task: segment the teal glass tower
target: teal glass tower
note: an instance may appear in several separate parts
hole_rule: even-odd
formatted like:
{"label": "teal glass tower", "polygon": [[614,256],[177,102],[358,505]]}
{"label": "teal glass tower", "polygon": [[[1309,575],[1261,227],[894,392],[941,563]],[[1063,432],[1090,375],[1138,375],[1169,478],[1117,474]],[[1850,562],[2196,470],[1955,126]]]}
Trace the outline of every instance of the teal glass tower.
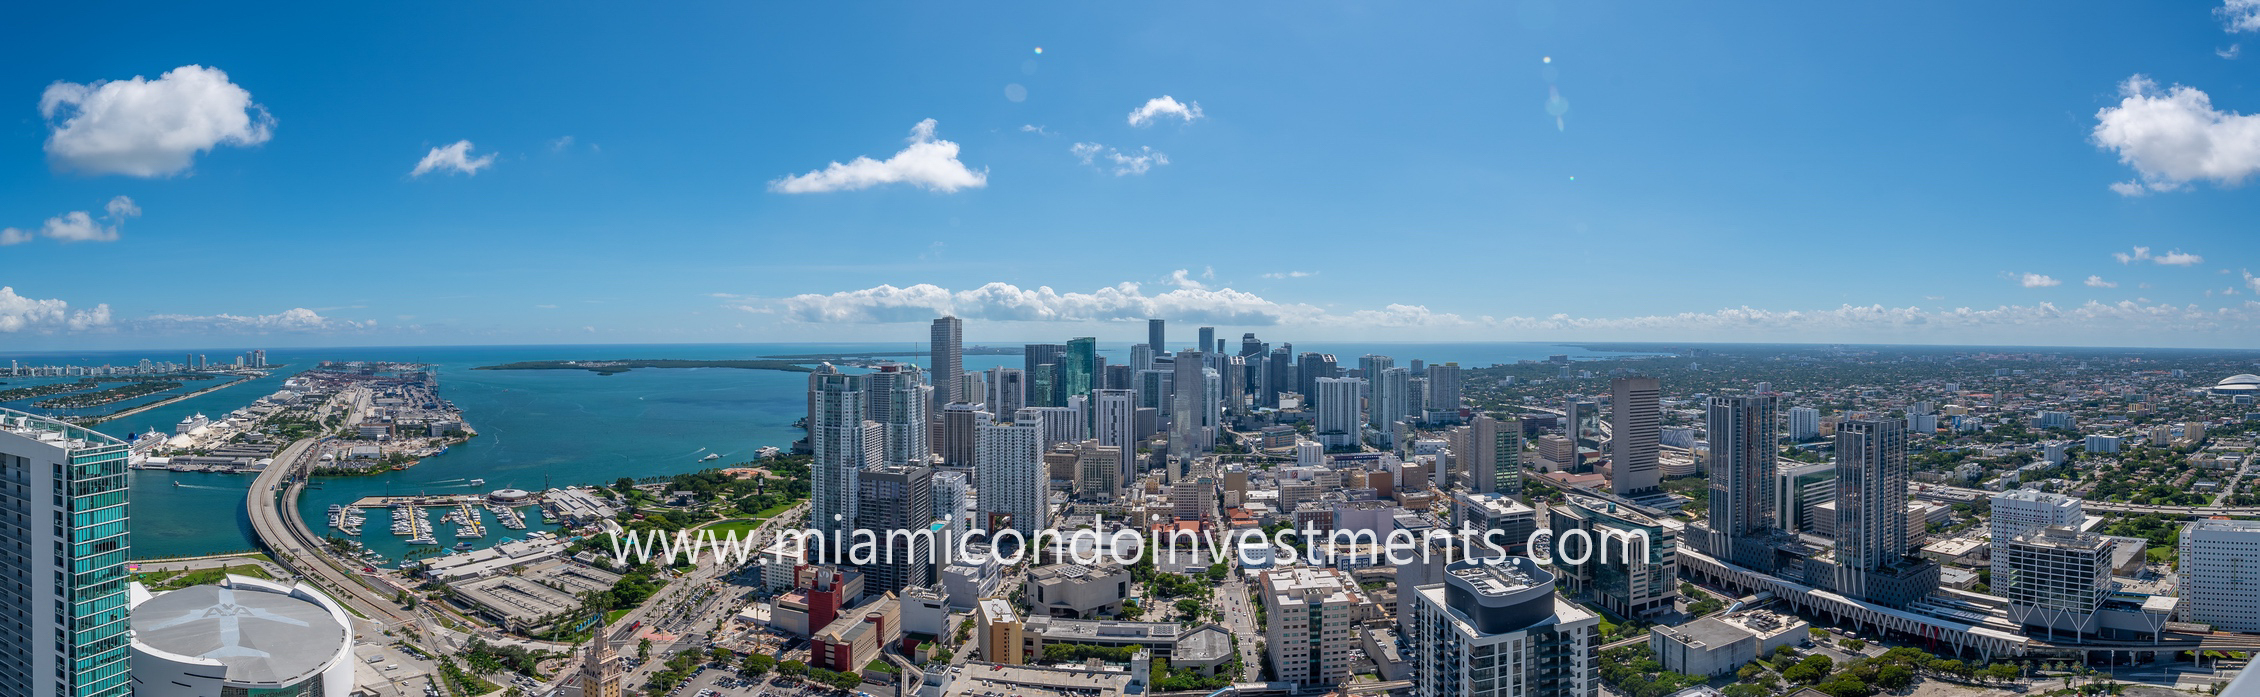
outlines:
{"label": "teal glass tower", "polygon": [[95,431],[24,412],[0,409],[0,537],[13,544],[0,544],[0,605],[15,620],[0,622],[0,694],[40,697],[123,697],[130,694],[127,541],[127,443]]}
{"label": "teal glass tower", "polygon": [[1059,375],[1063,381],[1060,403],[1054,406],[1065,406],[1065,399],[1074,396],[1088,396],[1095,387],[1097,357],[1096,339],[1092,337],[1071,338],[1067,345],[1065,365],[1061,367]]}

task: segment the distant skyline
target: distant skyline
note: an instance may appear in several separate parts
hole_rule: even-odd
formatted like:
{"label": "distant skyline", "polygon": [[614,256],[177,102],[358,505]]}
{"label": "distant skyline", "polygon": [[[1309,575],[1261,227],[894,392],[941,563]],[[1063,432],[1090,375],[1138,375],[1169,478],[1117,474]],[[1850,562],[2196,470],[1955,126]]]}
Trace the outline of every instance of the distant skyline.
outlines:
{"label": "distant skyline", "polygon": [[1405,6],[1169,3],[1124,7],[1013,3],[973,10],[933,5],[693,5],[669,10],[520,4],[363,9],[290,6],[224,16],[173,5],[0,7],[27,47],[1,71],[0,186],[0,354],[78,349],[601,343],[922,342],[935,315],[963,316],[967,343],[1143,338],[1145,317],[1278,341],[1774,342],[2243,348],[2260,342],[2253,174],[2260,171],[2260,96],[2243,43],[2260,50],[2260,2],[1998,6],[1692,6],[1529,1]]}

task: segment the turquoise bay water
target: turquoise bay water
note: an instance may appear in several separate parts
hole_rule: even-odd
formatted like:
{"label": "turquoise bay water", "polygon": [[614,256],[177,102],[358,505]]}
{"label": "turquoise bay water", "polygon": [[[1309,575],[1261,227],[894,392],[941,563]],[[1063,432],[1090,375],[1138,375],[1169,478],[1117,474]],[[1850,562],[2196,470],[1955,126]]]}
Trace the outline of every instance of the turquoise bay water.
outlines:
{"label": "turquoise bay water", "polygon": [[[618,478],[668,475],[749,459],[760,446],[786,447],[801,435],[791,424],[805,412],[805,373],[740,369],[640,369],[608,376],[582,371],[475,371],[476,366],[527,360],[635,358],[725,359],[780,354],[923,350],[922,344],[795,344],[337,348],[269,351],[269,362],[290,364],[272,375],[98,426],[123,438],[152,428],[169,433],[181,418],[199,412],[216,417],[275,391],[288,376],[324,360],[398,360],[434,363],[440,371],[440,393],[464,411],[465,419],[481,435],[406,470],[377,476],[321,478],[301,499],[301,510],[317,533],[324,529],[326,508],[371,495],[448,494],[610,482]],[[141,469],[132,473],[133,557],[148,558],[219,553],[254,547],[242,504],[249,475],[182,474]],[[1297,344],[1296,351],[1330,351],[1349,367],[1363,352],[1393,355],[1401,366],[1413,359],[1481,366],[1564,353],[1583,359],[1610,356],[1552,344],[1455,343],[1443,344]],[[29,363],[122,364],[181,352],[176,350],[3,356]],[[389,510],[369,513],[361,541],[396,561],[407,548],[389,532]],[[1021,365],[1019,356],[966,356],[966,370]],[[488,531],[477,547],[522,533],[505,529],[482,511]],[[1127,344],[1102,345],[1109,362],[1127,361]],[[451,526],[441,525],[439,540],[452,546]],[[699,462],[708,452],[724,455],[719,461]],[[530,529],[543,529],[537,514],[528,521]],[[481,488],[467,486],[472,478],[487,480]],[[926,363],[921,356],[892,359]]]}

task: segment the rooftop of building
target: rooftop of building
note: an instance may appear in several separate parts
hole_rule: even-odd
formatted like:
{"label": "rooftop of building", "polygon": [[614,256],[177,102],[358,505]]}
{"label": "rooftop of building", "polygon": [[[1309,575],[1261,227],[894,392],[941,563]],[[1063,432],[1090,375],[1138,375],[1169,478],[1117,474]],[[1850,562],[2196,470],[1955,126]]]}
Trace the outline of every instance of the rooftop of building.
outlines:
{"label": "rooftop of building", "polygon": [[125,441],[97,431],[47,417],[11,409],[0,408],[0,431],[6,431],[30,439],[45,442],[59,448],[76,449],[120,445],[126,445]]}
{"label": "rooftop of building", "polygon": [[2002,491],[1992,496],[1992,501],[2019,501],[2039,503],[2060,506],[2076,505],[2081,501],[2077,498],[2055,493],[2022,488]]}
{"label": "rooftop of building", "polygon": [[1014,621],[1017,615],[1014,611],[1010,602],[1002,598],[986,598],[978,601],[978,608],[982,614],[988,617],[1007,622]]}
{"label": "rooftop of building", "polygon": [[157,594],[132,607],[131,618],[134,644],[165,653],[216,661],[225,667],[225,679],[232,683],[296,685],[323,670],[352,639],[351,634],[310,587],[285,588],[276,584],[231,575],[218,584],[194,586]]}
{"label": "rooftop of building", "polygon": [[1552,578],[1542,579],[1517,565],[1500,563],[1502,564],[1475,564],[1447,570],[1448,574],[1464,581],[1480,596],[1502,596],[1543,582],[1551,584]]}
{"label": "rooftop of building", "polygon": [[968,662],[941,693],[943,697],[1118,697],[1123,694],[1131,678],[1128,672],[1051,668],[1034,666]]}

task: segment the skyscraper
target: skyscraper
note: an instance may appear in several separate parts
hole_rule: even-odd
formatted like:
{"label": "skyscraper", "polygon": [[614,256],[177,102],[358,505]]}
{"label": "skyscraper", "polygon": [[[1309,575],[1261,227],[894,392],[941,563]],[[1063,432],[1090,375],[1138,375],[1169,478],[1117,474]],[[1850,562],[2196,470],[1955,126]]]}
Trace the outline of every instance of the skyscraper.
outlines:
{"label": "skyscraper", "polygon": [[1316,379],[1338,377],[1338,369],[1336,359],[1332,354],[1312,353],[1303,353],[1298,359],[1297,371],[1298,385],[1297,392],[1304,396],[1304,408],[1308,410],[1317,393]]}
{"label": "skyscraper", "polygon": [[[1463,464],[1458,465],[1465,471],[1471,488],[1478,493],[1497,493],[1511,496],[1520,495],[1522,488],[1520,452],[1522,448],[1522,434],[1519,426],[1503,426],[1498,420],[1488,415],[1479,415],[1471,420],[1467,427],[1466,446]],[[1464,453],[1454,453],[1456,458]]]}
{"label": "skyscraper", "polygon": [[870,563],[857,565],[864,573],[866,594],[899,592],[905,587],[931,585],[933,581],[934,545],[939,542],[930,536],[888,534],[892,531],[928,531],[934,521],[932,470],[926,466],[886,464],[867,467],[860,472],[857,484],[857,527],[874,535],[879,547]]}
{"label": "skyscraper", "polygon": [[1267,349],[1252,331],[1243,334],[1239,355],[1245,357],[1267,353]]}
{"label": "skyscraper", "polygon": [[1392,357],[1369,354],[1359,357],[1359,377],[1366,382],[1361,395],[1365,401],[1362,414],[1364,427],[1385,433],[1391,430],[1389,424],[1394,421],[1394,417],[1379,413],[1381,384],[1384,378],[1383,371],[1393,366],[1394,362]]}
{"label": "skyscraper", "polygon": [[1171,425],[1170,454],[1184,459],[1198,450],[1198,431],[1207,419],[1199,412],[1205,401],[1204,354],[1199,351],[1180,351],[1173,354],[1173,376],[1174,392],[1170,420]]}
{"label": "skyscraper", "polygon": [[1358,397],[1364,381],[1356,378],[1342,378],[1322,377],[1316,379],[1315,396],[1314,432],[1321,444],[1328,448],[1348,447],[1357,444],[1359,423]]}
{"label": "skyscraper", "polygon": [[1024,411],[1029,420],[984,425],[977,429],[977,528],[992,534],[1006,528],[1014,529],[1026,540],[1032,540],[1036,532],[1049,525],[1047,499],[1048,474],[1043,462],[1043,426],[1040,416]]}
{"label": "skyscraper", "polygon": [[[1406,419],[1411,408],[1410,397],[1410,370],[1402,367],[1389,367],[1381,370],[1373,379],[1378,380],[1372,389],[1372,400],[1368,420],[1371,427],[1385,434],[1393,433],[1393,423]],[[1393,437],[1383,435],[1384,441],[1393,447]]]}
{"label": "skyscraper", "polygon": [[1937,564],[1909,554],[1907,520],[1908,478],[1907,437],[1902,420],[1848,420],[1837,427],[1834,447],[1838,460],[1835,492],[1836,516],[1836,545],[1832,557],[1809,560],[1804,567],[1807,580],[1844,595],[1900,609],[1936,590],[1940,573]]}
{"label": "skyscraper", "polygon": [[1086,396],[1097,386],[1094,382],[1099,371],[1095,337],[1078,337],[1069,340],[1061,374],[1065,382],[1056,404],[1064,405],[1067,398],[1077,396]]}
{"label": "skyscraper", "polygon": [[818,372],[811,375],[811,411],[807,421],[812,452],[810,528],[824,533],[827,544],[836,543],[838,535],[854,526],[857,474],[865,465],[883,463],[885,454],[884,426],[867,420],[865,381],[863,376]]}
{"label": "skyscraper", "polygon": [[1147,345],[1156,355],[1170,352],[1166,343],[1165,326],[1165,320],[1158,318],[1148,319],[1148,338]]}
{"label": "skyscraper", "polygon": [[986,409],[992,413],[1010,414],[1027,405],[1027,373],[1023,370],[999,366],[989,368],[987,382],[988,394],[984,400]]}
{"label": "skyscraper", "polygon": [[1197,342],[1194,349],[1201,352],[1212,352],[1217,351],[1216,345],[1216,327],[1199,327],[1197,331]]}
{"label": "skyscraper", "polygon": [[1509,557],[1498,561],[1472,559],[1446,564],[1441,582],[1412,587],[1400,602],[1414,605],[1410,657],[1415,694],[1420,697],[1472,697],[1502,695],[1521,697],[1590,697],[1599,686],[1597,615],[1556,596],[1554,575],[1526,557]]}
{"label": "skyscraper", "polygon": [[1456,362],[1427,366],[1428,392],[1426,399],[1426,420],[1447,422],[1456,420],[1462,400],[1464,381],[1462,370]]}
{"label": "skyscraper", "polygon": [[[1064,403],[1065,394],[1059,389],[1058,378],[1067,348],[1065,344],[1026,344],[1023,350],[1023,370],[1029,385],[1026,395],[1026,406],[1058,406]],[[1039,369],[1047,365],[1054,367],[1046,369]]]}
{"label": "skyscraper", "polygon": [[1095,414],[1095,437],[1100,445],[1119,448],[1129,451],[1134,448],[1133,420],[1137,403],[1135,391],[1126,389],[1098,390],[1094,396]]}
{"label": "skyscraper", "polygon": [[866,389],[867,418],[882,425],[885,435],[883,464],[923,464],[932,450],[929,440],[933,386],[927,385],[917,367],[909,364],[883,364],[871,373],[862,376]]}
{"label": "skyscraper", "polygon": [[1771,393],[1709,397],[1707,420],[1710,449],[1710,510],[1708,521],[1712,530],[1732,537],[1762,535],[1774,525],[1773,492],[1777,469],[1777,438],[1775,432],[1775,398]]}
{"label": "skyscraper", "polygon": [[1147,344],[1134,344],[1130,350],[1130,369],[1133,374],[1154,369],[1155,349]]}
{"label": "skyscraper", "polygon": [[0,508],[13,514],[0,517],[0,537],[15,543],[0,546],[0,569],[7,570],[13,582],[0,585],[0,605],[15,619],[0,623],[0,694],[46,697],[121,697],[133,691],[129,676],[128,549],[127,443],[94,431],[19,411],[0,409],[0,481],[13,483],[0,489]]}
{"label": "skyscraper", "polygon": [[979,425],[991,420],[991,414],[982,410],[976,405],[961,402],[948,405],[943,412],[942,444],[939,450],[943,465],[953,467],[970,467],[974,466],[976,435]]}
{"label": "skyscraper", "polygon": [[944,316],[933,320],[931,327],[930,348],[930,370],[935,377],[934,382],[935,392],[932,404],[932,413],[938,413],[948,403],[960,401],[976,401],[973,397],[959,393],[957,389],[963,373],[962,352],[962,321],[954,316]]}
{"label": "skyscraper", "polygon": [[2187,604],[2189,621],[2210,624],[2215,630],[2245,633],[2260,632],[2260,604],[2252,601],[2260,591],[2260,554],[2260,521],[2218,520],[2197,520],[2186,525],[2179,536],[2181,595]]}
{"label": "skyscraper", "polygon": [[1262,406],[1276,408],[1280,405],[1278,393],[1296,391],[1300,389],[1290,347],[1282,347],[1271,350],[1266,363],[1267,379],[1263,390],[1259,391],[1256,395]]}
{"label": "skyscraper", "polygon": [[1895,420],[1854,420],[1840,424],[1837,434],[1838,477],[1836,491],[1837,515],[1837,558],[1840,564],[1857,569],[1877,569],[1907,553],[1905,525],[1908,475],[1903,425]]}
{"label": "skyscraper", "polygon": [[1820,433],[1820,413],[1818,409],[1807,407],[1794,407],[1788,410],[1789,432],[1791,440],[1802,441],[1819,437]]}
{"label": "skyscraper", "polygon": [[1612,380],[1612,473],[1611,481],[1612,493],[1636,499],[1660,492],[1660,443],[1661,413],[1659,380],[1652,377],[1625,377]]}

